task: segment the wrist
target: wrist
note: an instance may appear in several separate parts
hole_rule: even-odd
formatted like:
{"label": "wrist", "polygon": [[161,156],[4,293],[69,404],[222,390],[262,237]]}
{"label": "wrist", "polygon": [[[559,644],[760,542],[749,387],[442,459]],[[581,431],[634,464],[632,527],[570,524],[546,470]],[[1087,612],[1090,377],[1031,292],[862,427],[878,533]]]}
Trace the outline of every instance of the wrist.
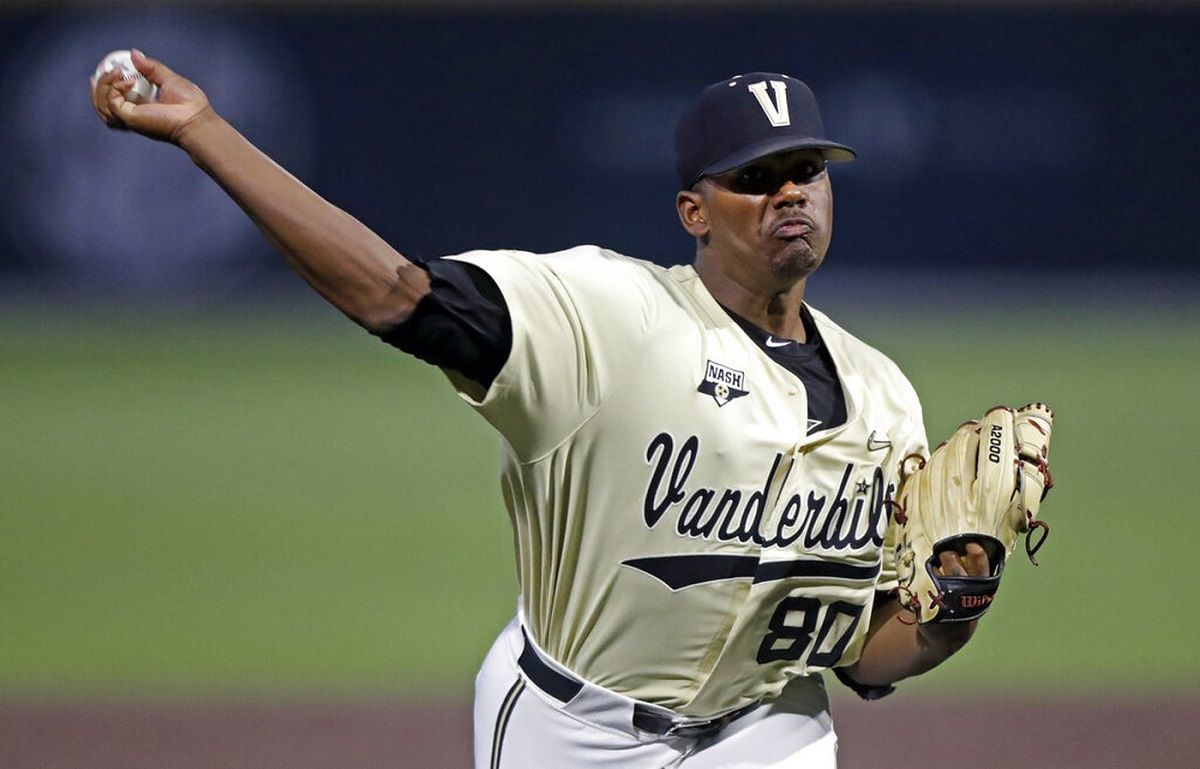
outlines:
{"label": "wrist", "polygon": [[978,619],[966,622],[934,622],[916,625],[917,631],[926,647],[935,650],[938,656],[948,657],[954,654],[966,644],[974,634],[978,624]]}
{"label": "wrist", "polygon": [[206,138],[219,133],[223,125],[227,125],[223,119],[209,106],[205,107],[175,129],[170,136],[170,141],[178,146],[190,155],[194,161],[199,162],[197,155],[202,154],[206,142]]}

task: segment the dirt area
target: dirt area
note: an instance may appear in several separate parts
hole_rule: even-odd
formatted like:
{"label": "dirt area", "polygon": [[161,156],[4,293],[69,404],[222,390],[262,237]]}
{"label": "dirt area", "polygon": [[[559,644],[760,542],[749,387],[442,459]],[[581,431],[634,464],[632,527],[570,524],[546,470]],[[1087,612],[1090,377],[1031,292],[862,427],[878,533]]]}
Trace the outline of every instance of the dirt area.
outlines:
{"label": "dirt area", "polygon": [[[418,703],[382,700],[356,703],[251,704],[139,703],[0,703],[0,768],[5,769],[362,769],[469,769],[470,709],[461,703]],[[1200,698],[998,700],[984,703],[907,701],[892,697],[893,702],[863,703],[839,699],[835,717],[841,738],[840,765],[844,769],[871,768],[970,769],[1130,769],[1148,766],[1163,769],[1200,767]]]}

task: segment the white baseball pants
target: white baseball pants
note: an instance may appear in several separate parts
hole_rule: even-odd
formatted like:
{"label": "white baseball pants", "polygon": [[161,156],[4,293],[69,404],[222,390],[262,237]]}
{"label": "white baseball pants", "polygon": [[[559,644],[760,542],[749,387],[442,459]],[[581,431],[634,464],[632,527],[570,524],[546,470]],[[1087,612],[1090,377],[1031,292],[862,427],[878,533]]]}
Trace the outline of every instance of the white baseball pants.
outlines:
{"label": "white baseball pants", "polygon": [[516,617],[502,632],[490,650],[477,677],[474,712],[475,769],[594,769],[601,766],[628,769],[836,769],[836,739],[822,678],[813,675],[793,681],[779,697],[711,729],[665,728],[680,718],[667,709],[641,702],[579,680],[530,642]]}

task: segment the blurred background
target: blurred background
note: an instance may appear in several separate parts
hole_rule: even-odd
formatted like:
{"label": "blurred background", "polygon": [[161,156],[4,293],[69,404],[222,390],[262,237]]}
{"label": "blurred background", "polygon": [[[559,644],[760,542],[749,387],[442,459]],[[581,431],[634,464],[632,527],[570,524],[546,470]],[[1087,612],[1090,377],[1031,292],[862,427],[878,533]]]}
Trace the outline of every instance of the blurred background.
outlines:
{"label": "blurred background", "polygon": [[242,214],[178,149],[104,129],[88,103],[88,77],[106,51],[138,46],[200,84],[220,112],[283,166],[415,258],[502,246],[543,252],[589,242],[666,264],[690,261],[692,246],[674,218],[672,127],[685,102],[706,84],[742,71],[783,71],[806,80],[818,94],[829,136],[858,149],[859,161],[832,169],[837,208],[834,244],[809,299],[900,362],[922,395],[931,440],[997,402],[1051,401],[1059,415],[1052,457],[1058,486],[1043,510],[1054,529],[1037,569],[1016,559],[978,638],[942,668],[867,709],[836,691],[844,766],[896,760],[891,734],[935,719],[967,733],[997,766],[1192,766],[1200,703],[1200,600],[1196,591],[1194,510],[1200,428],[1200,214],[1200,5],[1188,2],[569,2],[395,2],[367,3],[6,3],[0,6],[0,93],[10,94],[0,152],[0,766],[467,766],[471,678],[517,598],[509,531],[496,480],[496,438],[435,372],[377,343],[310,294]]}

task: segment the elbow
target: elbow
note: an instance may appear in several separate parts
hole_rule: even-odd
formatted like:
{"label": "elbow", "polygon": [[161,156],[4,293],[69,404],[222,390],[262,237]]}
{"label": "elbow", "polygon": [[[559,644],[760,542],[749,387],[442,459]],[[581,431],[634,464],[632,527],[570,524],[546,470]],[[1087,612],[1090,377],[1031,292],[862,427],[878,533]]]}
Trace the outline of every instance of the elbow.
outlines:
{"label": "elbow", "polygon": [[423,267],[406,261],[395,269],[395,278],[387,285],[382,293],[350,314],[352,319],[371,334],[381,336],[396,329],[413,315],[421,301],[430,293],[430,277]]}
{"label": "elbow", "polygon": [[348,313],[357,324],[373,335],[379,337],[393,331],[407,320],[415,312],[416,303],[388,303],[384,302]]}

